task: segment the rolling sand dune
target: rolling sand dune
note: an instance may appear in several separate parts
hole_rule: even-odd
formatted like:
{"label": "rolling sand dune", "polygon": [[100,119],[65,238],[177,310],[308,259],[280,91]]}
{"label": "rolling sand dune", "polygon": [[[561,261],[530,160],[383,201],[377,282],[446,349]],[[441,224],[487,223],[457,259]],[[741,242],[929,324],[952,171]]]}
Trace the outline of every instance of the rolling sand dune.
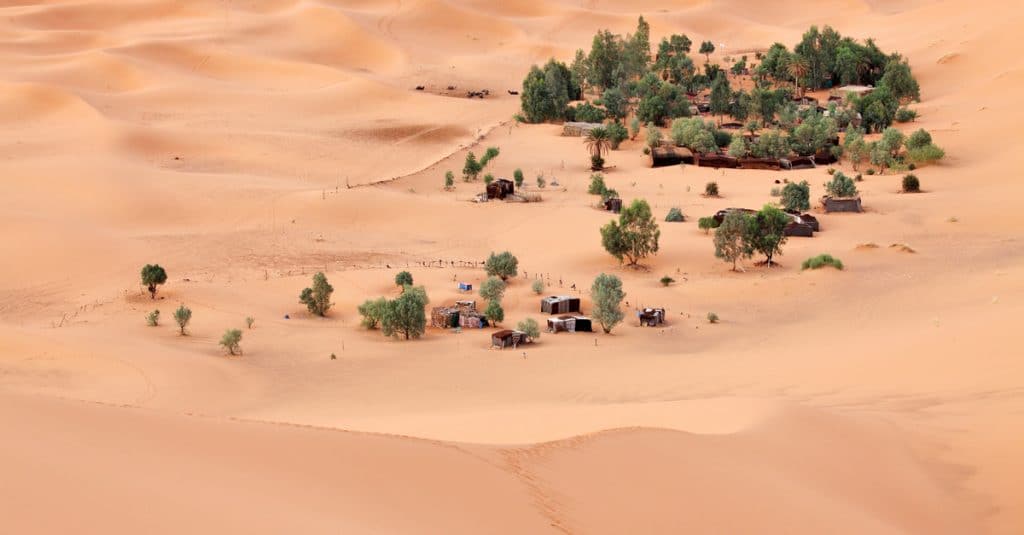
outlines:
{"label": "rolling sand dune", "polygon": [[[902,1],[669,2],[416,0],[112,1],[0,1],[0,161],[5,166],[0,208],[0,517],[11,532],[681,533],[1019,533],[1024,529],[1023,368],[1017,323],[1024,314],[1024,221],[1018,206],[1024,187],[1017,179],[1023,62],[1017,41],[1024,10],[1004,2]],[[808,180],[816,198],[827,176],[821,168],[779,173],[680,167],[650,169],[635,140],[608,155],[607,183],[627,199],[646,198],[660,220],[670,207],[682,208],[688,222],[662,225],[661,249],[644,270],[624,269],[602,251],[597,229],[611,218],[586,193],[590,171],[580,138],[561,137],[559,125],[517,125],[514,95],[531,64],[588,47],[596,29],[631,32],[640,11],[651,22],[654,41],[673,31],[719,44],[712,62],[797,40],[809,24],[825,24],[908,57],[921,84],[920,117],[906,128],[927,128],[948,154],[941,164],[918,169],[924,194],[901,195],[899,174],[864,176],[865,214],[820,214],[822,233],[787,242],[778,268],[731,272],[693,221],[725,207],[764,205],[777,179]],[[597,272],[616,273],[627,291],[627,321],[611,334],[546,335],[525,350],[489,351],[489,331],[429,332],[423,339],[404,343],[361,328],[355,307],[370,297],[398,295],[393,276],[408,268],[437,305],[464,298],[453,282],[481,283],[486,275],[470,264],[507,248],[521,260],[504,300],[507,326],[540,313],[530,279],[543,276],[549,293],[585,293]],[[467,150],[481,154],[490,145],[502,149],[487,171],[504,178],[520,168],[540,204],[473,203],[480,183],[441,188],[446,170],[459,177]],[[329,318],[313,318],[296,299],[316,271],[324,271],[336,289]],[[138,284],[139,267],[153,261],[166,267],[170,278],[153,301]],[[243,328],[247,315],[257,319],[244,333],[242,357],[227,357],[216,343],[226,328]],[[844,260],[845,271],[800,272],[801,260],[826,251]],[[648,304],[668,308],[665,328],[640,328],[631,312]],[[179,336],[170,315],[182,303],[194,310],[188,336]],[[148,328],[143,316],[160,309],[161,325]],[[465,99],[466,91],[486,88],[489,99]],[[713,179],[724,196],[699,195]],[[664,289],[657,280],[668,273],[678,282]]]}

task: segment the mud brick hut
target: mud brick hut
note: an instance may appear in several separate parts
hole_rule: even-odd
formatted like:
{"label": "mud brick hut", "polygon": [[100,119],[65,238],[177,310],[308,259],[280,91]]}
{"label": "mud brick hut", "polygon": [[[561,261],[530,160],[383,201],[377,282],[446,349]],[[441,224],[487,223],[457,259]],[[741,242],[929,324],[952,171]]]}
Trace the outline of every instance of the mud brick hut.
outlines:
{"label": "mud brick hut", "polygon": [[491,336],[491,346],[501,349],[509,347],[515,348],[519,345],[528,341],[526,333],[520,331],[510,330],[503,330],[495,332]]}
{"label": "mud brick hut", "polygon": [[554,315],[557,314],[567,314],[575,312],[580,312],[580,299],[569,296],[550,296],[542,299],[541,304],[541,312]]}
{"label": "mud brick hut", "polygon": [[839,212],[862,212],[861,197],[847,198],[837,198],[826,196],[821,201],[826,213]]}
{"label": "mud brick hut", "polygon": [[564,315],[557,317],[547,319],[547,329],[549,333],[568,332],[593,332],[592,320],[589,317],[577,315]]}

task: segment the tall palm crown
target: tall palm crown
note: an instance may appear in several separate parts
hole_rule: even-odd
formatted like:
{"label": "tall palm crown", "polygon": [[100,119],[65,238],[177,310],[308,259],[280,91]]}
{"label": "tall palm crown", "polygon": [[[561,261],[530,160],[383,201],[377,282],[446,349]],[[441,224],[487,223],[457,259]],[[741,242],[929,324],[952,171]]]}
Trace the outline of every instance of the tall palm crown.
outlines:
{"label": "tall palm crown", "polygon": [[593,156],[601,157],[611,146],[611,140],[608,132],[604,127],[599,127],[591,130],[584,139],[584,143]]}

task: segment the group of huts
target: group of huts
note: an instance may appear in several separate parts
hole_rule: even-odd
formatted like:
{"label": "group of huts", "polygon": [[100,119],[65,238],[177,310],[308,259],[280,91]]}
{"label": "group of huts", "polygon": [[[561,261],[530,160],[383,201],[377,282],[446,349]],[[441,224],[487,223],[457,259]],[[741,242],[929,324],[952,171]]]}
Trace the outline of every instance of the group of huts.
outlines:
{"label": "group of huts", "polygon": [[[787,211],[785,212],[790,219],[783,232],[785,236],[808,237],[813,237],[814,233],[820,231],[820,225],[816,217],[810,214],[793,211]],[[751,215],[757,214],[756,210],[741,208],[726,208],[717,212],[712,218],[720,225],[729,213],[736,212],[741,212]]]}

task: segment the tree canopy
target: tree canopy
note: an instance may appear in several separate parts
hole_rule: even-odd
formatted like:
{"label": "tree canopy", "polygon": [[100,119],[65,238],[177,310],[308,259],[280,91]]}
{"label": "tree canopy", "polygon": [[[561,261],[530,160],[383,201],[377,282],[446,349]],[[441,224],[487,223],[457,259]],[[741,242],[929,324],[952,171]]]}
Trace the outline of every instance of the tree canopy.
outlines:
{"label": "tree canopy", "polygon": [[590,294],[592,302],[592,317],[599,323],[606,334],[611,332],[612,328],[624,319],[624,314],[621,309],[621,303],[625,296],[620,279],[614,275],[601,273],[595,279],[591,287]]}
{"label": "tree canopy", "polygon": [[141,283],[146,286],[151,295],[151,299],[155,299],[158,285],[163,285],[167,279],[166,271],[158,264],[146,264],[141,271]]}
{"label": "tree canopy", "polygon": [[503,281],[518,274],[518,259],[508,251],[496,254],[493,251],[485,262],[485,272],[490,276],[499,276]]}
{"label": "tree canopy", "polygon": [[328,282],[326,277],[321,271],[313,276],[313,282],[312,287],[308,287],[302,290],[299,299],[300,303],[305,304],[310,312],[315,315],[324,317],[332,305],[330,299],[334,289]]}
{"label": "tree canopy", "polygon": [[623,208],[619,216],[619,220],[610,222],[601,229],[602,243],[605,249],[621,262],[625,260],[630,265],[635,265],[642,259],[658,252],[658,241],[660,237],[660,231],[649,205],[645,200],[637,199],[628,206]]}

